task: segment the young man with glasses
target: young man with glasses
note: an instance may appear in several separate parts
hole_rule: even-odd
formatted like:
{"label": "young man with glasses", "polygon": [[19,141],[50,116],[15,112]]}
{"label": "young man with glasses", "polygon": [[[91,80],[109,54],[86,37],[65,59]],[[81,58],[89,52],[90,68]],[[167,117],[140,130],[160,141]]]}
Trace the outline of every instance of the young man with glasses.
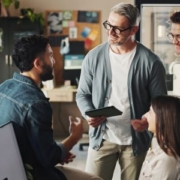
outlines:
{"label": "young man with glasses", "polygon": [[[147,130],[148,124],[146,119],[141,119],[142,115],[149,110],[151,99],[159,95],[166,94],[165,73],[163,65],[158,56],[141,44],[133,39],[134,36],[138,30],[140,18],[139,12],[137,8],[130,4],[121,3],[114,6],[111,10],[108,19],[103,24],[105,29],[107,30],[108,42],[102,44],[90,51],[84,59],[83,64],[80,81],[76,98],[78,106],[82,114],[86,119],[90,127],[89,133],[90,139],[90,146],[88,151],[88,155],[86,167],[86,171],[93,173],[101,177],[105,180],[111,180],[117,161],[119,162],[121,170],[121,180],[137,180],[139,175],[140,169],[151,140],[152,136]],[[85,116],[85,111],[110,106],[112,105],[122,111],[123,115],[105,118],[104,116],[96,117],[89,117]]]}
{"label": "young man with glasses", "polygon": [[173,44],[175,49],[176,54],[180,55],[180,11],[176,12],[172,14],[171,13],[170,19],[171,25],[169,33],[167,35],[169,39]]}

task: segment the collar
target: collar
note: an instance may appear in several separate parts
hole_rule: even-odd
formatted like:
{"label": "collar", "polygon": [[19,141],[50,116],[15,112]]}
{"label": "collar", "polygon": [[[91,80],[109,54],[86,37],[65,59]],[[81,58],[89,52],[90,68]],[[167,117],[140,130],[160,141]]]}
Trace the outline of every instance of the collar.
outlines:
{"label": "collar", "polygon": [[34,87],[36,90],[43,94],[43,95],[48,102],[49,100],[49,98],[45,97],[44,93],[42,91],[31,78],[28,77],[16,72],[14,72],[13,77],[14,80],[17,81],[18,81],[25,84],[25,85]]}
{"label": "collar", "polygon": [[13,78],[14,80],[24,83],[27,85],[34,86],[38,88],[39,89],[40,89],[32,79],[19,73],[15,72],[14,71]]}
{"label": "collar", "polygon": [[[32,79],[19,73],[15,72],[14,71],[13,78],[14,80],[25,84],[25,85],[34,87],[35,89],[43,94],[44,94],[42,91],[41,90]],[[43,96],[45,97],[48,102],[49,100],[49,98],[46,98],[45,95]]]}
{"label": "collar", "polygon": [[151,148],[150,146],[149,151],[153,152],[155,155],[162,153],[163,151],[160,147],[157,141],[157,138],[154,136],[152,139],[151,144]]}

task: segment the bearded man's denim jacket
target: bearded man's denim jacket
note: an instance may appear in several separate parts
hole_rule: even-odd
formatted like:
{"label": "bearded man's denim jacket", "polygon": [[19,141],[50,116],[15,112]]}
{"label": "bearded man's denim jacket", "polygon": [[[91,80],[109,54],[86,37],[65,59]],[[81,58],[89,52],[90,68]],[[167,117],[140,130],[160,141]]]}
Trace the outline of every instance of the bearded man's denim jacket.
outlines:
{"label": "bearded man's denim jacket", "polygon": [[0,85],[0,126],[8,122],[13,122],[14,128],[20,151],[24,164],[30,164],[33,168],[32,173],[34,177],[34,180],[38,179],[49,180],[57,180],[61,179],[64,180],[66,179],[62,173],[53,167],[61,161],[64,155],[64,150],[62,144],[58,144],[54,141],[53,137],[52,122],[52,109],[48,98],[46,98],[40,88],[36,85],[34,81],[27,77],[18,73],[14,73],[13,78],[6,81]]}

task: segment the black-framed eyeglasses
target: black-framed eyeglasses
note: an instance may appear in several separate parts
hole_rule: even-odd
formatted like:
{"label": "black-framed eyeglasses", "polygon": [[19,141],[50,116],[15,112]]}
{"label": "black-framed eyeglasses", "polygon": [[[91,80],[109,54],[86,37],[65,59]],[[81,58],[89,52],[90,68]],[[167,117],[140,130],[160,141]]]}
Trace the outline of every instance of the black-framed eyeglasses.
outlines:
{"label": "black-framed eyeglasses", "polygon": [[167,35],[168,39],[172,42],[174,39],[175,37],[176,39],[180,44],[180,34],[176,35],[172,34],[173,33],[168,33]]}
{"label": "black-framed eyeglasses", "polygon": [[120,27],[114,26],[108,23],[107,19],[104,23],[103,21],[103,25],[106,30],[110,30],[112,27],[113,32],[118,35],[119,35],[123,32],[132,28],[131,26],[125,29],[121,29]]}

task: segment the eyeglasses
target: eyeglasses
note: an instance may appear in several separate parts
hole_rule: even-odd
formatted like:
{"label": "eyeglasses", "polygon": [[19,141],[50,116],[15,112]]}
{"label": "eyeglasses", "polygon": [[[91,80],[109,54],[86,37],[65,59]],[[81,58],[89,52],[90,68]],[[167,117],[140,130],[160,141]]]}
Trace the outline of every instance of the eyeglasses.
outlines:
{"label": "eyeglasses", "polygon": [[115,26],[114,26],[110,24],[106,21],[103,23],[103,25],[106,30],[110,30],[112,27],[113,32],[118,35],[119,35],[123,32],[127,30],[133,28],[131,26],[125,29],[120,29],[119,27]]}
{"label": "eyeglasses", "polygon": [[175,35],[171,33],[168,33],[167,35],[168,39],[172,42],[174,39],[175,37],[176,39],[180,44],[180,33],[179,35]]}

